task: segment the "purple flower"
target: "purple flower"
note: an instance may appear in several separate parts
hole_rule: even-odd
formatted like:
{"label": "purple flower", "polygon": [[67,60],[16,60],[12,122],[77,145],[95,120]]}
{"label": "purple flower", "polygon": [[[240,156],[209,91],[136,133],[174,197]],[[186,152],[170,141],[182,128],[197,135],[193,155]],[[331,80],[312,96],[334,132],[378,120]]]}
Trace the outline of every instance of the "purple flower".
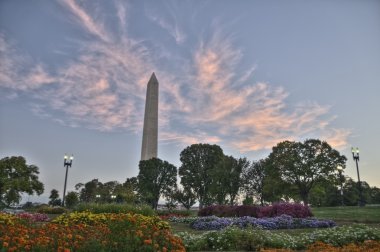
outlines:
{"label": "purple flower", "polygon": [[320,220],[313,218],[294,218],[288,215],[282,215],[277,217],[269,218],[257,218],[246,216],[242,217],[230,218],[220,218],[215,216],[203,217],[199,218],[191,224],[191,227],[198,230],[219,230],[231,225],[236,226],[240,228],[245,228],[249,226],[257,227],[270,230],[275,229],[283,229],[306,228],[325,228],[332,227],[336,225],[334,221],[328,220]]}

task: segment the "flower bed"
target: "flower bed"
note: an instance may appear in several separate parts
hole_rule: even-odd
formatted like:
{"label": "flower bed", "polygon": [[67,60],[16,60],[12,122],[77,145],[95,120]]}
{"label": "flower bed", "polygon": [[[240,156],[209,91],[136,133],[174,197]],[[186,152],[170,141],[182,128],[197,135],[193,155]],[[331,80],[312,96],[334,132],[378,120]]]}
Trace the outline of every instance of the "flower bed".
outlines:
{"label": "flower bed", "polygon": [[[200,234],[196,234],[184,232],[178,233],[185,245],[187,251],[272,251],[280,251],[303,250],[316,248],[320,247],[320,250],[309,250],[312,251],[371,251],[363,248],[379,248],[380,234],[380,229],[358,224],[357,225],[337,227],[309,232],[299,233],[292,235],[286,233],[250,228],[242,229],[232,226],[222,230],[216,231],[211,231]],[[353,244],[357,244],[356,250],[343,250],[342,248],[348,248],[353,247]],[[369,242],[367,241],[377,241],[377,243]],[[380,251],[373,249],[372,251]]]}
{"label": "flower bed", "polygon": [[30,213],[27,212],[23,213],[17,214],[17,217],[28,220],[32,222],[46,222],[50,220],[47,214],[39,213]]}
{"label": "flower bed", "polygon": [[294,218],[290,216],[286,215],[282,215],[277,217],[269,218],[256,218],[247,216],[243,217],[229,218],[220,218],[215,216],[201,217],[192,217],[180,218],[174,217],[169,219],[169,221],[183,223],[189,223],[192,228],[198,230],[218,230],[223,229],[229,226],[236,226],[240,228],[244,228],[252,226],[270,230],[273,229],[284,229],[307,228],[325,228],[332,227],[336,226],[335,222],[331,220],[320,220],[313,218]]}
{"label": "flower bed", "polygon": [[260,206],[242,205],[238,206],[220,205],[215,205],[206,207],[198,211],[198,216],[207,216],[230,217],[239,217],[248,216],[261,218],[268,217],[274,217],[279,216],[284,214],[289,215],[296,218],[304,218],[313,216],[311,211],[309,207],[298,203],[276,203],[269,206],[259,207]]}
{"label": "flower bed", "polygon": [[12,216],[4,214],[0,214],[0,251],[91,251],[185,251],[181,239],[173,235],[167,222],[162,221],[157,217],[150,217],[137,214],[93,214],[88,212],[65,214],[49,223],[36,225],[17,216]]}

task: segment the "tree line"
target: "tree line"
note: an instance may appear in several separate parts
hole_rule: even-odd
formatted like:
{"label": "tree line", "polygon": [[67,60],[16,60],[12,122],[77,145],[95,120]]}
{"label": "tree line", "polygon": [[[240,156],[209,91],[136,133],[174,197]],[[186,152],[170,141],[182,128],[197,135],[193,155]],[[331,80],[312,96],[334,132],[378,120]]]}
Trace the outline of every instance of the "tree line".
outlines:
{"label": "tree line", "polygon": [[[255,161],[250,161],[244,157],[237,158],[223,154],[221,146],[206,144],[194,144],[187,147],[180,153],[181,166],[178,168],[169,162],[156,158],[139,162],[139,176],[129,178],[123,183],[116,181],[100,182],[97,178],[85,183],[80,183],[75,186],[75,191],[68,192],[65,199],[67,206],[73,206],[79,202],[118,203],[145,203],[156,209],[160,198],[165,198],[167,207],[171,208],[179,203],[188,209],[198,201],[200,208],[214,204],[226,204],[233,205],[242,200],[244,204],[265,204],[275,202],[292,200],[318,206],[357,205],[359,198],[359,188],[357,182],[347,176],[340,176],[337,170],[338,165],[345,168],[347,159],[326,142],[315,139],[308,139],[303,142],[289,141],[283,141],[274,146],[268,157]],[[23,157],[8,157],[0,160],[0,203],[7,205],[20,202],[22,192],[30,194],[34,193],[41,194],[43,190],[43,184],[38,181],[38,166],[28,165]],[[380,189],[376,187],[371,187],[365,182],[361,182],[362,192],[366,203],[380,204]],[[58,190],[52,189],[49,204],[54,205],[61,205]]]}
{"label": "tree line", "polygon": [[[243,198],[243,204],[258,204],[262,205],[273,202],[294,200],[315,206],[336,206],[342,204],[342,199],[344,205],[356,205],[359,199],[358,185],[353,179],[346,176],[339,176],[337,169],[338,165],[345,168],[346,158],[326,142],[315,139],[309,139],[303,142],[283,141],[275,146],[267,158],[256,161],[250,161],[246,158],[237,158],[223,154],[221,146],[206,144],[194,144],[185,148],[180,154],[181,167],[177,168],[172,164],[157,158],[139,162],[139,173],[137,177],[128,178],[123,184],[114,181],[103,184],[96,180],[83,184],[78,185],[80,200],[86,202],[116,202],[145,203],[156,209],[160,198],[165,198],[167,207],[173,207],[178,203],[188,209],[198,201],[200,208],[214,204],[226,204],[233,205]],[[380,189],[376,187],[370,187],[366,182],[362,182],[363,195],[367,203],[380,203]],[[111,194],[116,195],[114,199],[109,198]],[[341,195],[341,185],[343,185],[343,195]]]}

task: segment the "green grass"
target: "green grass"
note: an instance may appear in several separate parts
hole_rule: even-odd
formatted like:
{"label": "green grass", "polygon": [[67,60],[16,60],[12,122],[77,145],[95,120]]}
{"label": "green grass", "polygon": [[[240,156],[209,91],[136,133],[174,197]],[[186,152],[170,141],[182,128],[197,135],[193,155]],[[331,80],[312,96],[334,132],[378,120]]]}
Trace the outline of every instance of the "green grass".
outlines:
{"label": "green grass", "polygon": [[380,206],[369,206],[361,207],[355,206],[333,207],[328,207],[312,208],[312,211],[315,217],[323,219],[331,219],[339,223],[345,223],[343,222],[354,223],[371,223],[376,224],[376,223],[380,224]]}

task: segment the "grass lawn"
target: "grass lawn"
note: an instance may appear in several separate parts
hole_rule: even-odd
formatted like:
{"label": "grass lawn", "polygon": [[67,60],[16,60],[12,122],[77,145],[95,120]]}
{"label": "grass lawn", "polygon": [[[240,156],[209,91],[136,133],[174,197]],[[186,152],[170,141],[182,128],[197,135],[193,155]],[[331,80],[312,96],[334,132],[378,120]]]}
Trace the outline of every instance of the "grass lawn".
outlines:
{"label": "grass lawn", "polygon": [[346,223],[344,222],[353,223],[357,223],[380,224],[380,205],[374,206],[368,206],[362,207],[354,206],[332,207],[328,207],[312,208],[312,211],[315,217],[323,219],[331,219],[339,223]]}

